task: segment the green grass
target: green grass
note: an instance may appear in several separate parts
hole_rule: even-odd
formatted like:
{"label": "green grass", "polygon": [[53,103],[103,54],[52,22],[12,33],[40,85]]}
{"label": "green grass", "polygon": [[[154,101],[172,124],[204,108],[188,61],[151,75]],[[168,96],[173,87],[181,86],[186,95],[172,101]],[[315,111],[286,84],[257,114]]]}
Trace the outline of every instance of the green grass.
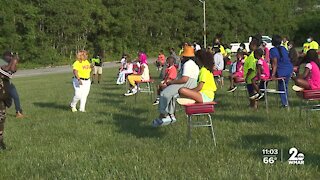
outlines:
{"label": "green grass", "polygon": [[[208,128],[193,129],[191,146],[189,147],[186,137],[186,117],[183,110],[177,112],[177,122],[169,126],[157,128],[151,128],[151,121],[158,115],[157,107],[153,106],[149,96],[145,94],[139,94],[136,104],[133,97],[123,97],[124,87],[115,85],[115,79],[116,69],[105,69],[103,75],[104,81],[101,85],[94,84],[91,88],[87,103],[87,113],[72,113],[68,107],[73,94],[71,79],[72,74],[47,75],[39,77],[18,78],[13,80],[20,93],[23,109],[28,117],[24,119],[15,119],[14,114],[14,108],[9,109],[6,123],[5,140],[9,149],[0,153],[1,164],[0,171],[0,179],[319,179],[320,149],[320,124],[318,112],[311,113],[312,127],[308,129],[303,113],[303,118],[299,118],[298,104],[299,100],[294,93],[290,91],[290,102],[292,106],[289,112],[284,109],[279,109],[278,96],[274,95],[269,96],[270,106],[270,112],[267,116],[264,104],[260,103],[259,111],[252,111],[247,107],[248,101],[244,91],[239,90],[239,96],[234,96],[226,92],[227,84],[217,92],[216,98],[219,103],[213,116],[218,146],[214,147]],[[262,148],[273,148],[284,149],[284,162],[277,161],[274,165],[263,165],[261,152]],[[305,166],[289,165],[286,161],[289,157],[288,150],[294,146],[305,154]],[[153,77],[157,76],[153,70]]]}

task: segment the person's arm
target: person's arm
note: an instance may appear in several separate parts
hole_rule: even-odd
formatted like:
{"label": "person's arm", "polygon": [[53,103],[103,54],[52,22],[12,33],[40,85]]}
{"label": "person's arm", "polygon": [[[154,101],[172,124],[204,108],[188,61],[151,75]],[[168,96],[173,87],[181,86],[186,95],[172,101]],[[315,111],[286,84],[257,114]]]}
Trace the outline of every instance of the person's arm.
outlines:
{"label": "person's arm", "polygon": [[302,76],[303,79],[305,79],[309,76],[310,72],[310,69],[306,67],[305,66],[305,70]]}
{"label": "person's arm", "polygon": [[78,74],[78,70],[74,69],[73,68],[73,72],[74,76],[78,81],[81,86],[82,84],[82,82]]}
{"label": "person's arm", "polygon": [[246,77],[245,82],[248,82],[248,78],[251,74],[253,71],[252,69],[248,69],[248,71]]}
{"label": "person's arm", "polygon": [[272,71],[271,78],[274,79],[276,78],[276,74],[278,66],[277,68],[277,60],[278,62],[277,58],[274,58],[270,61],[272,61],[271,68],[272,66]]}
{"label": "person's arm", "polygon": [[144,67],[145,68],[142,64],[140,67],[140,73],[138,74],[142,75],[144,71]]}
{"label": "person's arm", "polygon": [[197,87],[193,88],[192,90],[199,92],[203,87],[204,83],[204,81],[203,83],[202,81],[198,83]]}
{"label": "person's arm", "polygon": [[176,84],[185,84],[189,79],[189,77],[187,76],[182,76],[180,79],[174,80],[167,82],[167,85]]}
{"label": "person's arm", "polygon": [[261,64],[257,64],[257,75],[259,81],[263,70],[263,69]]}

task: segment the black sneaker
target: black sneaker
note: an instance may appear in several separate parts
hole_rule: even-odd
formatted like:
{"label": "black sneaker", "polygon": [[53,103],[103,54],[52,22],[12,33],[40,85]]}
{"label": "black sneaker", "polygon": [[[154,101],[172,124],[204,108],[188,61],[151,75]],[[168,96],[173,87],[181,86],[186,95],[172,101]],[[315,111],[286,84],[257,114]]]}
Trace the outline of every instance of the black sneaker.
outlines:
{"label": "black sneaker", "polygon": [[234,92],[237,88],[237,86],[236,86],[232,88],[230,88],[226,91],[228,92]]}
{"label": "black sneaker", "polygon": [[159,98],[157,98],[153,103],[153,105],[158,105],[159,103]]}
{"label": "black sneaker", "polygon": [[249,99],[253,100],[259,97],[259,94],[257,93],[249,97]]}
{"label": "black sneaker", "polygon": [[6,148],[6,146],[4,142],[2,141],[0,141],[0,150],[5,150]]}

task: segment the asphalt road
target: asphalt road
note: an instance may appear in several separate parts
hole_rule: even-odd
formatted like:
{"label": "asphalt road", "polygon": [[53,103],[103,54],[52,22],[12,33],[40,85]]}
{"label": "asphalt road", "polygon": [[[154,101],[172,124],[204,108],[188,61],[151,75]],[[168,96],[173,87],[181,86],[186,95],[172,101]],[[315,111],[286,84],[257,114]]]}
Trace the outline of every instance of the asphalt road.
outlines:
{"label": "asphalt road", "polygon": [[[48,67],[33,69],[21,70],[17,69],[19,70],[14,74],[13,78],[25,77],[36,76],[50,74],[55,74],[72,72],[72,66],[70,65],[65,65],[67,66]],[[104,63],[103,64],[103,68],[109,68],[120,67],[120,63],[118,62],[106,62]],[[149,60],[149,64],[154,62],[155,60],[156,59],[152,58]]]}

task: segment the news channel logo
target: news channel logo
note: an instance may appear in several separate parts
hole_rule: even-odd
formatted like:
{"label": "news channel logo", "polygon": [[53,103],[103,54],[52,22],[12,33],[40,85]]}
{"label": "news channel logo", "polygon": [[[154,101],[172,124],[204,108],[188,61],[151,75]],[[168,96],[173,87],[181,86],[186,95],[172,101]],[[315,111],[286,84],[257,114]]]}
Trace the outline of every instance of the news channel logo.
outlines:
{"label": "news channel logo", "polygon": [[295,147],[293,147],[288,150],[289,151],[285,151],[288,152],[289,157],[288,159],[284,159],[283,154],[284,156],[284,152],[283,149],[273,148],[266,148],[262,149],[262,162],[265,164],[274,164],[277,162],[288,162],[288,164],[293,165],[304,165],[304,161],[305,155]]}

